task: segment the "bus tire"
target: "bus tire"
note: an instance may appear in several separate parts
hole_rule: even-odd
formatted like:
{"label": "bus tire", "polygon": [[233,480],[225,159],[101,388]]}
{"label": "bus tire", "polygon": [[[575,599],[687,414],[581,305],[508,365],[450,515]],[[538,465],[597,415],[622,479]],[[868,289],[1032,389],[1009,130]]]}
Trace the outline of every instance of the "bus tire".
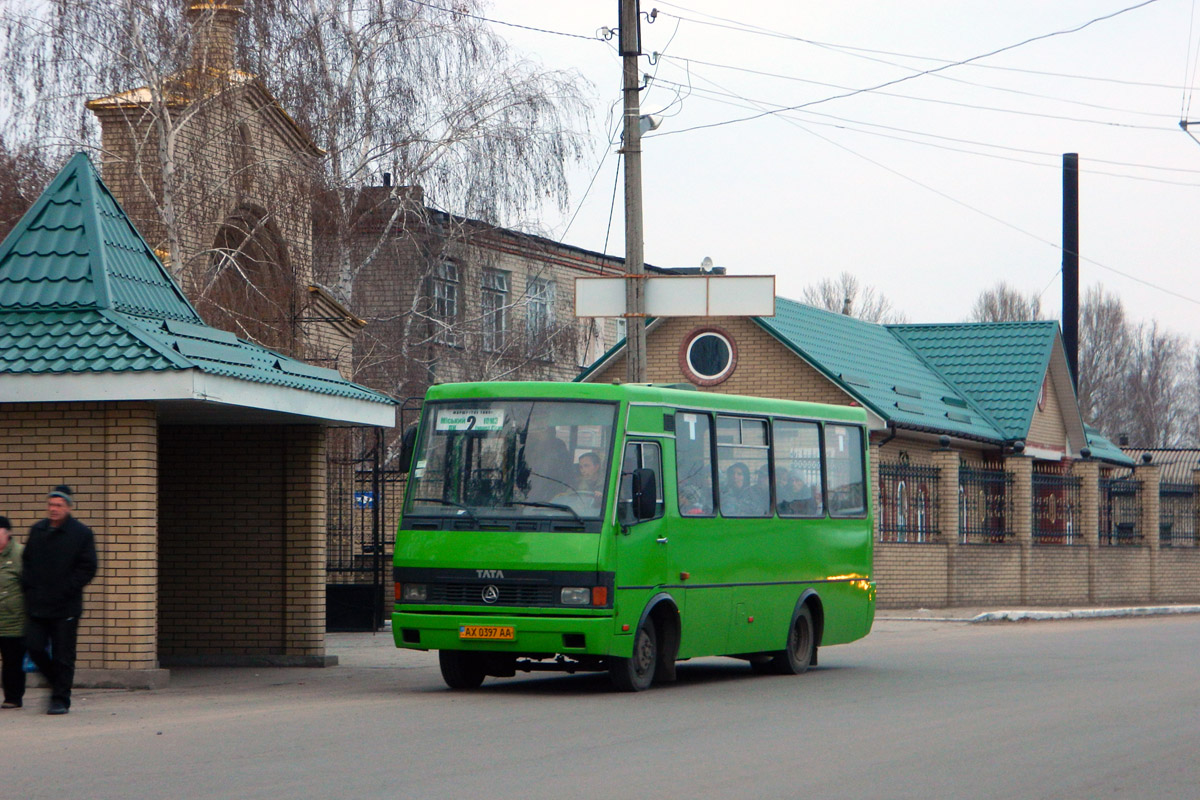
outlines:
{"label": "bus tire", "polygon": [[774,655],[770,663],[773,672],[777,674],[801,674],[806,672],[813,660],[816,645],[815,628],[809,605],[805,604],[800,606],[789,628],[785,650]]}
{"label": "bus tire", "polygon": [[485,677],[485,667],[482,659],[478,654],[469,652],[445,650],[439,650],[439,664],[444,681],[452,689],[471,689],[478,688],[482,683]]}
{"label": "bus tire", "polygon": [[633,654],[630,658],[614,657],[610,659],[609,671],[613,684],[619,691],[632,692],[642,691],[649,688],[653,682],[657,665],[659,644],[653,620],[648,615],[639,626],[634,638]]}

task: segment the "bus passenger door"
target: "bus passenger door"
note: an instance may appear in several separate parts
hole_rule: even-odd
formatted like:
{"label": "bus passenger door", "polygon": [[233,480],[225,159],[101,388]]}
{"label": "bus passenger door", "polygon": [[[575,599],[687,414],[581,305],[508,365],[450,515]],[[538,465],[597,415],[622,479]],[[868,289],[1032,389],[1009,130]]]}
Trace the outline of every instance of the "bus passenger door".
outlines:
{"label": "bus passenger door", "polygon": [[[629,441],[626,445],[622,462],[618,498],[618,520],[621,526],[617,544],[617,589],[635,589],[649,591],[662,586],[666,580],[668,560],[668,543],[663,518],[663,479],[661,449],[659,443],[651,441]],[[638,469],[652,470],[656,479],[654,517],[640,520],[636,518],[633,499],[633,472]],[[624,614],[639,614],[641,609],[624,609]]]}

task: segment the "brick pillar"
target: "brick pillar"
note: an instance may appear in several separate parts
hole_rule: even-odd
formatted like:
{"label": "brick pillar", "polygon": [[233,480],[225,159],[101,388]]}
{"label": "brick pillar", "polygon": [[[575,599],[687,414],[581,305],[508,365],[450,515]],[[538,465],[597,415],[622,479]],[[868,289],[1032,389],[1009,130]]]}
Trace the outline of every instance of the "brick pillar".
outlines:
{"label": "brick pillar", "polygon": [[1100,468],[1098,462],[1088,460],[1076,461],[1072,468],[1073,474],[1080,478],[1080,512],[1077,517],[1078,530],[1077,535],[1081,537],[1088,550],[1088,602],[1095,602],[1095,581],[1099,544],[1099,507],[1100,503],[1099,482]]}
{"label": "brick pillar", "polygon": [[956,556],[959,542],[959,477],[960,457],[957,451],[945,447],[932,452],[932,465],[939,470],[937,493],[938,500],[937,515],[939,540],[946,546],[946,571],[947,604],[952,606],[958,603],[956,574],[957,562]]}
{"label": "brick pillar", "polygon": [[872,518],[873,542],[878,543],[880,539],[880,515],[882,511],[880,500],[880,472],[879,468],[880,448],[877,443],[870,443],[869,448],[870,470],[870,478],[873,489],[873,509]]}
{"label": "brick pillar", "polygon": [[1019,453],[1005,457],[1004,467],[1006,472],[1012,475],[1012,518],[1008,521],[1016,543],[1020,550],[1020,592],[1021,602],[1027,602],[1030,595],[1028,584],[1030,553],[1032,542],[1032,459]]}
{"label": "brick pillar", "polygon": [[937,514],[940,540],[950,548],[955,548],[959,543],[959,474],[960,458],[958,452],[944,447],[932,453],[933,466],[939,470],[938,485],[938,503]]}
{"label": "brick pillar", "polygon": [[1161,471],[1157,465],[1142,463],[1135,469],[1135,476],[1141,484],[1139,496],[1140,508],[1138,523],[1139,529],[1143,532],[1144,540],[1149,547],[1150,568],[1149,581],[1149,601],[1153,602],[1159,599],[1159,558],[1161,542],[1160,533],[1160,512],[1159,508]]}
{"label": "brick pillar", "polygon": [[323,666],[337,664],[336,656],[325,656],[326,481],[326,430],[320,426],[289,426],[285,433],[284,454],[287,483],[285,549],[284,655],[292,657],[289,663]]}

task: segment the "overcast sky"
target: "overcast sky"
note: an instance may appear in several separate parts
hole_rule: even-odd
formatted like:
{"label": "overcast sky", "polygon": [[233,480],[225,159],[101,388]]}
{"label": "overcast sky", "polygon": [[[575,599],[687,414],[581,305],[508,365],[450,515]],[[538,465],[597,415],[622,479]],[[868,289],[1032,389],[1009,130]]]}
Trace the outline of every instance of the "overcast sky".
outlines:
{"label": "overcast sky", "polygon": [[[642,0],[642,13],[660,10],[654,24],[643,23],[643,49],[661,54],[655,64],[643,57],[642,70],[654,76],[642,99],[642,112],[664,115],[662,128],[644,139],[645,258],[659,266],[698,266],[705,255],[734,274],[775,273],[778,294],[798,299],[804,286],[846,270],[878,289],[914,322],[963,321],[978,293],[1004,279],[1024,293],[1039,293],[1049,316],[1058,318],[1061,301],[1062,153],[1079,152],[1081,291],[1096,283],[1121,296],[1131,314],[1200,341],[1200,219],[1200,144],[1178,125],[1191,111],[1200,138],[1200,97],[1193,103],[1200,26],[1194,0],[1093,0],[974,0],[837,0],[684,0],[683,5]],[[593,161],[575,172],[571,213],[541,219],[546,234],[559,239],[577,203],[578,215],[564,239],[568,244],[624,255],[622,194],[612,204],[618,158],[607,136],[619,120],[621,71],[614,41],[606,43],[494,25],[518,52],[550,69],[576,69],[594,86]],[[590,37],[617,24],[618,0],[496,0],[483,13],[499,21]],[[801,109],[736,121],[769,110],[803,105]]]}

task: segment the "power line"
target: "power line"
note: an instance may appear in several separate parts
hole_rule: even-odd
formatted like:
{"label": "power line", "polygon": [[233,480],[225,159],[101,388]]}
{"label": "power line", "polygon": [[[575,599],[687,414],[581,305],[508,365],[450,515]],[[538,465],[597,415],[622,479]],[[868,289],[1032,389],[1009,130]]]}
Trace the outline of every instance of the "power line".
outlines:
{"label": "power line", "polygon": [[[809,129],[799,122],[788,116],[779,115],[775,118],[793,125],[821,140],[900,178],[937,195],[942,198],[1060,251],[1060,245],[1022,228],[995,215],[976,207],[945,192],[860,153],[849,147]],[[1126,278],[1135,282],[1193,304],[1200,305],[1200,301],[1176,291],[1130,274],[1085,256],[1079,255],[1080,260]],[[729,91],[726,87],[699,76],[705,81],[724,91]],[[755,103],[747,98],[740,98],[746,102]]]}
{"label": "power line", "polygon": [[904,76],[878,84],[776,110],[767,111],[746,117],[699,125],[658,134],[659,135],[672,135],[749,121],[777,114],[784,111],[792,111],[839,99],[843,99],[864,93],[871,92],[917,78],[938,73],[956,66],[962,66],[1046,39],[1078,32],[1092,25],[1161,1],[1159,0],[1144,0],[1142,2],[1108,14],[1100,16],[1074,27],[1039,35],[959,61],[947,63],[941,66]]}
{"label": "power line", "polygon": [[[745,33],[790,40],[824,49],[854,53],[866,53],[953,65],[960,63],[950,59],[825,42],[806,38],[787,33],[702,12],[662,0],[657,0],[662,4],[732,24],[725,25],[659,12],[666,15],[703,25],[709,25]],[[1110,83],[1138,87],[1178,90],[1189,88],[1186,78],[1183,86],[1106,77],[1082,75],[991,64],[970,63],[963,65],[979,69],[1010,72],[1083,81]]]}
{"label": "power line", "polygon": [[603,42],[605,38],[595,35],[589,36],[554,30],[541,28],[499,20],[472,13],[461,9],[447,8],[419,0],[407,0],[412,4],[453,15],[474,19],[493,24],[546,34],[591,41]]}
{"label": "power line", "polygon": [[[1013,89],[957,79],[951,76],[937,76],[942,78],[971,86],[1014,94],[1104,110],[1177,121],[1174,116],[1157,112],[1142,111],[1134,109],[1126,109]],[[664,53],[659,56],[672,61],[683,61],[694,64],[794,82],[836,89],[847,89],[851,87],[819,81],[788,74],[772,72],[716,62],[677,56],[670,56]],[[949,102],[892,92],[877,92],[883,96],[927,102]],[[998,111],[1008,111],[1003,109],[963,104],[972,107]],[[1112,124],[1100,121],[1099,124]]]}

